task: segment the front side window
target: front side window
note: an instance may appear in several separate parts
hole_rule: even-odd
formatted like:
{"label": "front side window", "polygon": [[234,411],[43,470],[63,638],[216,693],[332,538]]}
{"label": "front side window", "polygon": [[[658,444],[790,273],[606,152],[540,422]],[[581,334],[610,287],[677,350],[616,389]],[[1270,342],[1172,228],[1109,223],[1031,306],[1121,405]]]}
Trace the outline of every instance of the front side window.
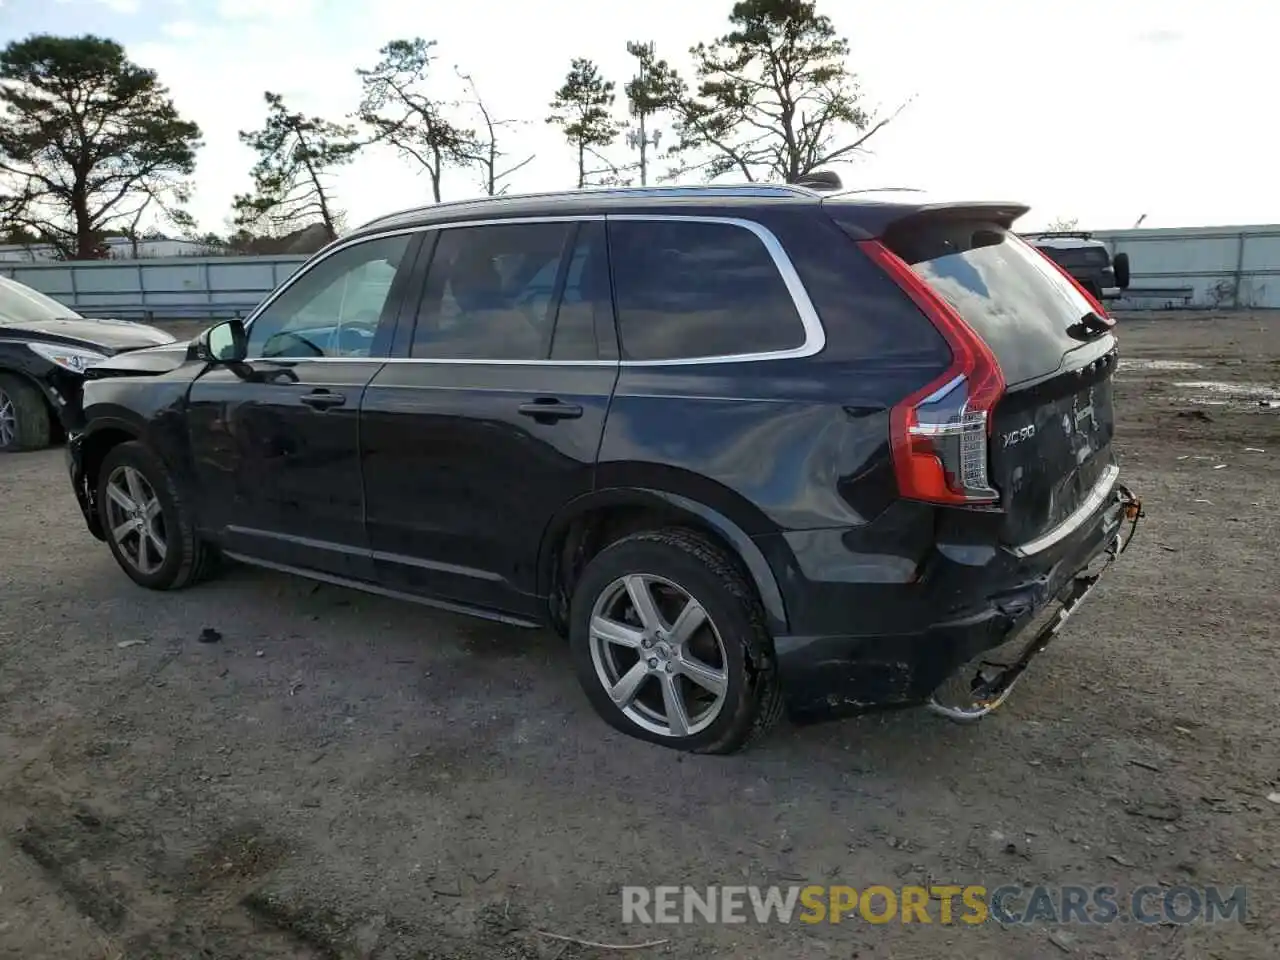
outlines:
{"label": "front side window", "polygon": [[771,254],[757,235],[739,225],[708,221],[610,221],[609,240],[623,359],[634,361],[692,359],[783,351],[803,346],[806,332],[794,301]]}
{"label": "front side window", "polygon": [[271,358],[370,357],[375,335],[390,305],[390,288],[412,239],[408,234],[360,242],[330,255],[295,281],[254,320],[249,331],[248,354],[249,358]]}
{"label": "front side window", "polygon": [[410,355],[420,359],[539,360],[549,358],[558,288],[563,285],[561,266],[576,225],[568,222],[502,224],[442,229],[433,255],[415,327]]}

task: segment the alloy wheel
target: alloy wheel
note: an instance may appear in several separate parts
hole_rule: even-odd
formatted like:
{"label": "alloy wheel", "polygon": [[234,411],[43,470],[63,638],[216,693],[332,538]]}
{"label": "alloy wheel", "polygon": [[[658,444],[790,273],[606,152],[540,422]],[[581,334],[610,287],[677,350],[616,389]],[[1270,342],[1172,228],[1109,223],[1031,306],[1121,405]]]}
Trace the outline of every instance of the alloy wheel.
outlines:
{"label": "alloy wheel", "polygon": [[163,565],[167,552],[167,534],[163,509],[155,490],[140,471],[132,466],[121,465],[112,472],[106,484],[108,529],[121,554],[130,565],[141,574],[151,575]]}
{"label": "alloy wheel", "polygon": [[11,446],[16,441],[18,428],[16,408],[11,397],[4,390],[0,390],[0,448]]}
{"label": "alloy wheel", "polygon": [[598,597],[592,609],[589,627],[589,647],[597,678],[620,711],[634,724],[652,733],[675,738],[691,736],[708,728],[724,710],[728,688],[728,661],[724,643],[714,622],[699,602],[682,587],[664,578],[645,574],[628,574],[612,582]]}

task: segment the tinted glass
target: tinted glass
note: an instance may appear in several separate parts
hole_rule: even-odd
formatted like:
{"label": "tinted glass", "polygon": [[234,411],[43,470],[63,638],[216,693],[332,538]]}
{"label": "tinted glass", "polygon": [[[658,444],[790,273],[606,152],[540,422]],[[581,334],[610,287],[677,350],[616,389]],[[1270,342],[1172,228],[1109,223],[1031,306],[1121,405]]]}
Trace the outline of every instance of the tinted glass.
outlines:
{"label": "tinted glass", "polygon": [[535,223],[442,229],[430,267],[415,329],[411,353],[417,358],[496,360],[546,360],[550,351],[555,291],[567,243],[575,225],[571,223]]}
{"label": "tinted glass", "polygon": [[1027,243],[995,224],[971,221],[942,221],[891,232],[886,239],[891,247],[976,330],[997,357],[1007,383],[1014,384],[1056,371],[1066,352],[1082,345],[1066,331],[1092,309],[1089,304],[1061,274]]}
{"label": "tinted glass", "polygon": [[291,285],[256,318],[249,329],[248,356],[252,358],[369,357],[377,328],[390,304],[389,295],[396,272],[412,238],[404,235],[366,241],[338,251],[317,264]]}
{"label": "tinted glass", "polygon": [[724,223],[681,221],[617,221],[609,224],[610,248],[623,356],[627,360],[688,359],[787,350],[804,344],[805,332],[793,299],[764,243],[748,229]]}
{"label": "tinted glass", "polygon": [[1065,267],[1092,267],[1105,268],[1109,263],[1109,255],[1105,249],[1094,247],[1083,247],[1063,248],[1047,246],[1037,248]]}
{"label": "tinted glass", "polygon": [[558,309],[552,342],[551,359],[565,361],[595,360],[602,356],[597,336],[612,336],[612,308],[605,226],[598,222],[583,222],[580,228],[565,278],[563,295]]}

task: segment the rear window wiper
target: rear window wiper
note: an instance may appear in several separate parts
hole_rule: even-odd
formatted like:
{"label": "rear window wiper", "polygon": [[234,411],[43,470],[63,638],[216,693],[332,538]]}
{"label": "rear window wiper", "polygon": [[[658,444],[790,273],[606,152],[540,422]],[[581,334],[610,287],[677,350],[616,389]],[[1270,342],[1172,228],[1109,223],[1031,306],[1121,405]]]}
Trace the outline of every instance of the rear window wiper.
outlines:
{"label": "rear window wiper", "polygon": [[1090,310],[1081,317],[1078,321],[1067,328],[1068,335],[1075,339],[1087,341],[1103,335],[1110,332],[1114,324],[1114,320],[1100,315],[1095,311]]}

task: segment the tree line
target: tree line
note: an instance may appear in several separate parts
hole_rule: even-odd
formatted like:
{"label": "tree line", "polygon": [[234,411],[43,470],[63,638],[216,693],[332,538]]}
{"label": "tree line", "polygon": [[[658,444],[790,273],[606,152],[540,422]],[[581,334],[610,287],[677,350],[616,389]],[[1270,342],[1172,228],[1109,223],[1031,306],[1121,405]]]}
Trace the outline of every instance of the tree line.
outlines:
{"label": "tree line", "polygon": [[[690,73],[679,72],[648,42],[627,43],[635,71],[620,91],[590,58],[574,58],[542,121],[559,130],[574,161],[577,188],[735,175],[748,181],[796,182],[823,166],[855,156],[898,112],[878,117],[865,106],[856,76],[848,67],[849,45],[812,0],[739,0],[729,12],[727,33],[689,49]],[[137,237],[145,217],[193,236],[197,225],[187,211],[202,133],[197,124],[182,117],[156,73],[130,61],[121,45],[107,38],[39,35],[9,43],[0,55],[0,242],[46,243],[63,259],[99,259],[110,236]],[[233,198],[227,238],[208,235],[201,239],[237,250],[267,253],[305,231],[317,247],[339,235],[345,218],[333,175],[366,148],[388,148],[427,175],[432,201],[441,201],[461,173],[491,197],[506,192],[512,176],[535,157],[518,149],[520,129],[539,120],[502,117],[489,106],[473,76],[456,68],[443,77],[435,42],[418,37],[390,41],[379,50],[377,62],[357,69],[361,98],[347,116],[330,119],[295,110],[279,92],[264,92],[264,122],[238,136],[256,155],[248,191]],[[663,150],[656,130],[659,124],[672,132]]]}

